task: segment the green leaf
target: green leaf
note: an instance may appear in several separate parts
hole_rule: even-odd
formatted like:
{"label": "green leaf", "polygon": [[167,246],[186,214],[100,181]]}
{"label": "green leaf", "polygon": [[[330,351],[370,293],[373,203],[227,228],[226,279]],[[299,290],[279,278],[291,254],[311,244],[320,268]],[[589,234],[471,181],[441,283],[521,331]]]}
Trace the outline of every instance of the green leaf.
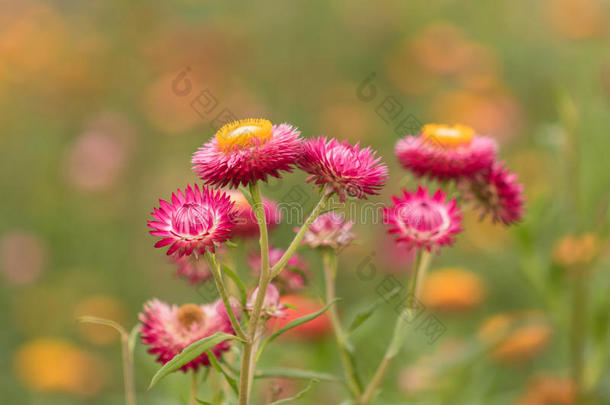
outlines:
{"label": "green leaf", "polygon": [[246,304],[247,296],[246,288],[241,280],[238,276],[232,269],[227,266],[223,264],[221,266],[224,272],[231,278],[238,288],[240,293],[240,301],[243,307]]}
{"label": "green leaf", "polygon": [[286,404],[293,401],[300,399],[312,388],[313,384],[319,382],[316,380],[310,380],[309,383],[306,388],[301,391],[294,396],[289,398],[285,398],[274,402],[269,405],[275,405]]}
{"label": "green leaf", "polygon": [[238,244],[235,243],[229,240],[228,240],[224,242],[226,246],[231,247],[229,248],[234,248],[238,247]]}
{"label": "green leaf", "polygon": [[195,398],[198,403],[204,405],[214,405],[211,402],[205,401],[201,399]]}
{"label": "green leaf", "polygon": [[263,378],[281,377],[295,379],[315,380],[333,382],[341,382],[341,379],[333,375],[325,373],[308,370],[285,368],[271,368],[257,371],[254,377],[258,379]]}
{"label": "green leaf", "polygon": [[246,187],[241,186],[240,185],[239,190],[246,199],[252,208],[254,208],[254,202],[252,196],[250,192]]}
{"label": "green leaf", "polygon": [[334,299],[318,311],[304,316],[294,320],[289,323],[282,328],[272,334],[261,346],[256,357],[257,362],[266,346],[282,334],[294,328],[312,320],[323,314],[329,307],[340,299]]}
{"label": "green leaf", "polygon": [[156,374],[154,375],[148,388],[151,389],[156,383],[169,374],[177,370],[207,350],[213,347],[217,344],[227,340],[240,340],[237,336],[219,332],[201,339],[188,346],[180,353],[158,370]]}
{"label": "green leaf", "polygon": [[367,320],[371,317],[375,310],[384,303],[389,301],[395,297],[401,290],[401,287],[397,287],[392,290],[383,296],[377,299],[374,303],[364,310],[358,313],[353,320],[348,328],[346,333],[350,334],[360,326]]}
{"label": "green leaf", "polygon": [[238,387],[235,379],[230,376],[222,367],[211,350],[207,350],[208,357],[211,364],[217,372],[221,373],[229,384],[235,393],[238,394]]}

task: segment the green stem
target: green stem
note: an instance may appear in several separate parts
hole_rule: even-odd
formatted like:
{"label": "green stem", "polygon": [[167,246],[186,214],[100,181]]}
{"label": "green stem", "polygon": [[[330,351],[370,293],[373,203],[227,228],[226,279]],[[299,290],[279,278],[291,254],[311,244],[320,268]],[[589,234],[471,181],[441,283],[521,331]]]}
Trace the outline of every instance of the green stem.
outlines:
{"label": "green stem", "polygon": [[198,388],[198,377],[197,373],[194,369],[191,374],[191,386],[189,400],[189,405],[196,405],[198,404],[197,400]]}
{"label": "green stem", "polygon": [[247,341],[243,344],[243,348],[240,375],[239,405],[247,405],[251,386],[251,380],[250,375],[256,365],[252,364],[253,358],[255,340],[263,303],[267,288],[270,281],[268,235],[265,214],[262,203],[262,198],[259,187],[255,182],[250,185],[250,190],[253,202],[253,209],[259,225],[260,237],[261,268],[258,286],[258,291],[248,326]]}
{"label": "green stem", "polygon": [[126,332],[121,334],[122,351],[123,373],[124,379],[125,397],[125,401],[126,405],[136,405],[135,386],[134,382],[133,369],[133,360],[131,351],[129,347],[129,336]]}
{"label": "green stem", "polygon": [[406,302],[408,306],[403,313],[399,315],[396,321],[393,334],[392,339],[373,377],[366,388],[358,403],[360,405],[366,405],[370,403],[374,397],[394,358],[398,353],[401,346],[404,340],[404,335],[406,327],[403,316],[411,316],[409,312],[413,310],[419,299],[421,287],[431,260],[431,253],[425,250],[420,250],[415,264],[415,268],[411,276],[411,281],[409,286],[410,298]]}
{"label": "green stem", "polygon": [[209,264],[218,291],[220,295],[232,326],[238,337],[246,341],[246,336],[234,312],[224,284],[220,268],[216,260],[215,254],[208,252],[206,252],[205,256]]}
{"label": "green stem", "polygon": [[[338,315],[336,305],[331,305],[328,310],[329,317],[332,325],[342,364],[350,393],[355,398],[359,397],[361,388],[358,383],[357,375],[345,345],[346,337],[342,329]],[[335,284],[337,269],[337,259],[335,251],[329,248],[324,248],[323,253],[324,269],[326,293],[326,304],[335,301]]]}
{"label": "green stem", "polygon": [[305,234],[313,222],[319,215],[322,209],[326,204],[332,194],[332,193],[325,191],[323,195],[295,236],[291,243],[279,261],[275,264],[271,270],[271,279],[275,278],[283,269],[288,261],[293,255],[295,253]]}
{"label": "green stem", "polygon": [[576,396],[579,401],[582,397],[583,391],[584,353],[586,326],[586,322],[587,302],[586,302],[588,282],[587,274],[582,274],[581,269],[577,269],[573,285],[572,317],[571,322],[571,337],[570,341],[571,349],[571,362],[572,376],[575,386]]}

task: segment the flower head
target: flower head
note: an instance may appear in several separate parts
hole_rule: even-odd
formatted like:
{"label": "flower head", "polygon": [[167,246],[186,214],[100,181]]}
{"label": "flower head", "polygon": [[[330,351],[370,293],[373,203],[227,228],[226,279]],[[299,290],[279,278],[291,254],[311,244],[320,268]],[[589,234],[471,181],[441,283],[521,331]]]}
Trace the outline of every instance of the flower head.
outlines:
{"label": "flower head", "polygon": [[[185,348],[196,341],[218,332],[233,334],[234,332],[223,304],[220,300],[214,303],[204,305],[188,304],[179,307],[175,305],[169,305],[154,298],[145,304],[144,311],[138,316],[142,323],[141,332],[142,342],[150,347],[148,352],[157,356],[157,360],[164,365]],[[208,354],[204,353],[180,368],[181,370],[196,369],[202,365],[209,366]],[[229,349],[229,343],[225,341],[218,344],[211,349],[215,356],[219,357],[222,352]]]}
{"label": "flower head", "polygon": [[220,128],[213,139],[206,143],[194,153],[192,161],[194,172],[207,184],[213,184],[218,186],[236,188],[241,185],[246,186],[259,180],[267,181],[268,176],[280,177],[280,171],[291,171],[296,160],[301,150],[300,132],[288,124],[272,125],[270,121],[263,119],[246,119],[229,123]]}
{"label": "flower head", "polygon": [[329,140],[325,137],[321,137],[305,142],[302,155],[298,162],[298,167],[311,175],[306,180],[320,186],[327,186],[339,195],[340,200],[344,201],[347,196],[354,196],[358,198],[365,198],[369,194],[377,194],[384,184],[388,173],[387,166],[381,162],[381,158],[375,156],[375,152],[369,148],[360,149],[359,143],[353,146],[346,141],[340,142],[333,138]]}
{"label": "flower head", "polygon": [[484,169],[491,167],[495,160],[497,145],[493,139],[475,134],[472,128],[461,125],[450,126],[444,125],[429,124],[424,126],[419,136],[406,136],[396,144],[395,153],[401,165],[406,169],[411,171],[419,177],[424,176],[441,180],[455,179],[471,176]]}
{"label": "flower head", "polygon": [[[274,284],[269,284],[267,288],[263,302],[262,311],[265,316],[270,317],[280,318],[285,316],[285,313],[282,311],[287,307],[282,303],[280,301],[280,292]],[[257,286],[250,296],[248,301],[245,307],[246,310],[253,310],[256,299],[258,295],[259,288]]]}
{"label": "flower head", "polygon": [[466,199],[475,203],[477,208],[481,211],[481,218],[490,215],[493,222],[501,222],[506,225],[510,225],[521,221],[523,214],[523,207],[525,199],[523,195],[523,185],[517,182],[517,175],[508,171],[504,166],[502,162],[496,162],[491,168],[475,175],[473,178],[462,180],[459,185]]}
{"label": "flower head", "polygon": [[331,247],[335,249],[341,248],[349,245],[355,236],[350,230],[354,224],[353,221],[346,222],[344,217],[333,212],[329,212],[316,218],[304,236],[303,242],[314,248],[321,247]]}
{"label": "flower head", "polygon": [[166,254],[180,256],[189,255],[193,252],[203,254],[207,251],[215,252],[215,247],[229,238],[233,225],[234,212],[233,204],[225,193],[204,187],[200,190],[196,183],[193,188],[187,186],[184,193],[179,189],[171,196],[171,203],[159,199],[160,208],[155,208],[151,215],[156,220],[148,221],[148,225],[152,230],[150,235],[162,237],[154,246],[158,248],[170,245]]}
{"label": "flower head", "polygon": [[[292,292],[302,289],[306,284],[310,277],[310,273],[306,263],[299,255],[294,254],[288,261],[285,267],[279,275],[274,280],[281,292]],[[279,248],[270,247],[269,252],[269,263],[272,268],[281,258],[286,250]],[[260,274],[261,258],[259,253],[254,253],[249,258],[248,263],[255,274]]]}
{"label": "flower head", "polygon": [[[258,223],[253,210],[249,203],[241,192],[231,190],[226,192],[235,203],[236,213],[234,221],[235,225],[231,233],[231,237],[239,237],[243,238],[254,237],[258,237],[259,233]],[[266,222],[269,230],[275,228],[281,221],[281,213],[276,203],[263,197],[262,205],[265,212]]]}
{"label": "flower head", "polygon": [[384,222],[390,226],[388,232],[397,236],[397,243],[405,245],[408,249],[419,248],[424,248],[430,251],[437,251],[442,245],[451,245],[454,241],[453,235],[461,231],[461,216],[456,205],[456,199],[446,202],[446,196],[440,189],[431,197],[428,190],[420,186],[417,191],[412,193],[404,190],[402,197],[393,197],[393,205],[384,209]]}
{"label": "flower head", "polygon": [[187,280],[192,284],[199,284],[209,280],[212,278],[212,273],[207,261],[201,257],[193,255],[188,256],[171,256],[171,261],[176,265],[176,276]]}

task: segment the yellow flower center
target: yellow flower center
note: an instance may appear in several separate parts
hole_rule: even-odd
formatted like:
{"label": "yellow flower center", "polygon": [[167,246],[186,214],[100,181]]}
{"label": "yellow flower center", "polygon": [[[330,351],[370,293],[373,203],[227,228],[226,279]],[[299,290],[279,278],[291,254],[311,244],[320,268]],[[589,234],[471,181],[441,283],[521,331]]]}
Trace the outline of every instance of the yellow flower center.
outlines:
{"label": "yellow flower center", "polygon": [[205,318],[204,314],[200,307],[195,304],[190,303],[182,306],[178,309],[178,314],[177,314],[179,322],[186,328],[188,328],[194,323],[201,323]]}
{"label": "yellow flower center", "polygon": [[245,119],[232,122],[225,125],[216,133],[216,138],[218,146],[221,150],[226,151],[242,148],[247,148],[265,143],[272,137],[272,125],[270,121],[263,119]]}
{"label": "yellow flower center", "polygon": [[433,124],[428,124],[423,127],[422,132],[422,137],[427,141],[438,146],[445,147],[456,147],[470,144],[474,136],[474,130],[470,127],[463,125],[457,124],[453,126]]}

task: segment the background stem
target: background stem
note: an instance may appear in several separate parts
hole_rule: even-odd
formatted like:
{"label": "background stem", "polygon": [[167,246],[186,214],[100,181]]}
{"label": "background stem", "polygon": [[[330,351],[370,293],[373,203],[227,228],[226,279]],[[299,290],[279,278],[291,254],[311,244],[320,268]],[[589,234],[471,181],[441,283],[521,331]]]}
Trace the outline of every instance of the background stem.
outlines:
{"label": "background stem", "polygon": [[[328,310],[329,317],[332,325],[347,383],[349,390],[353,398],[359,398],[361,388],[358,383],[355,369],[345,346],[345,336],[340,323],[337,310],[336,305],[331,305]],[[335,282],[337,270],[337,259],[335,251],[329,248],[324,248],[323,253],[326,299],[326,304],[335,301]]]}
{"label": "background stem", "polygon": [[126,405],[136,405],[135,386],[134,382],[133,369],[133,361],[131,351],[129,347],[129,336],[125,333],[121,334],[122,351],[123,371],[124,381],[125,397],[125,401]]}
{"label": "background stem", "polygon": [[191,386],[189,400],[189,405],[197,405],[198,403],[196,399],[197,398],[198,390],[198,376],[197,371],[193,370],[191,374]]}
{"label": "background stem", "polygon": [[406,327],[404,316],[409,317],[412,310],[419,300],[419,295],[421,287],[431,260],[431,253],[423,249],[418,252],[418,256],[415,264],[415,268],[411,277],[411,281],[409,286],[410,296],[406,301],[407,307],[398,317],[396,321],[393,334],[392,339],[373,377],[360,398],[359,405],[367,405],[374,398],[375,394],[390,366],[393,359],[398,353],[404,339],[404,334]]}

